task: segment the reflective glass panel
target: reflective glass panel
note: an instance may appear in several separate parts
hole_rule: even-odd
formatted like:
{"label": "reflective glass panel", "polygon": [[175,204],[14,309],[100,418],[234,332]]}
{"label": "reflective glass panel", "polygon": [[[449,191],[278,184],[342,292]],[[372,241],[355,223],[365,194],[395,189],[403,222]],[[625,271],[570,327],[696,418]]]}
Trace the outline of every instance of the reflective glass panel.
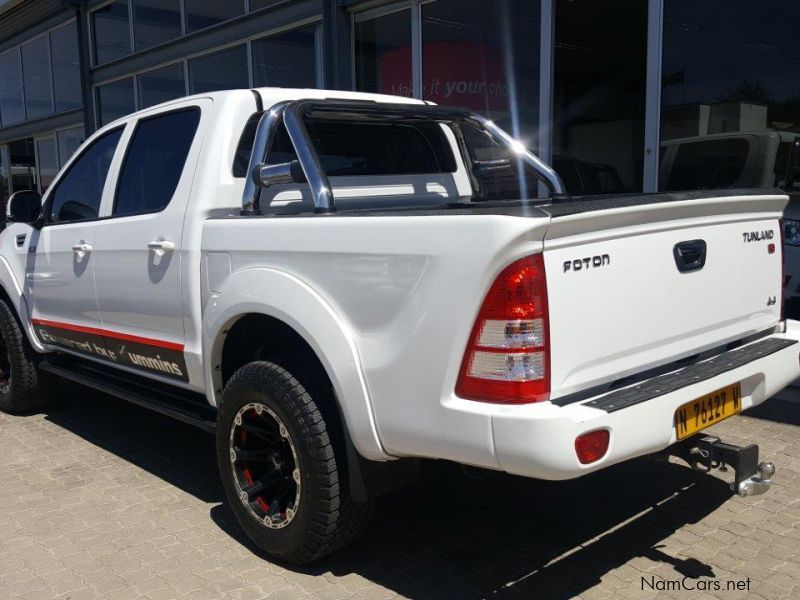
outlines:
{"label": "reflective glass panel", "polygon": [[275,35],[252,42],[254,81],[254,85],[259,86],[310,88],[316,87],[315,50],[315,26],[314,26]]}
{"label": "reflective glass panel", "polygon": [[94,37],[94,53],[95,63],[100,64],[128,55],[131,51],[131,45],[129,23],[129,9],[127,0],[117,0],[90,13]]}
{"label": "reflective glass panel", "polygon": [[78,109],[82,106],[80,66],[76,24],[74,22],[52,31],[50,35],[51,55],[56,112]]}
{"label": "reflective glass panel", "polygon": [[359,91],[407,96],[413,96],[411,50],[411,10],[401,10],[355,24],[356,89]]}
{"label": "reflective glass panel", "polygon": [[102,126],[116,119],[131,113],[135,111],[133,78],[127,78],[122,80],[117,81],[97,87],[98,114],[101,127]]}
{"label": "reflective glass panel", "polygon": [[28,120],[43,117],[53,112],[52,82],[50,70],[49,45],[49,37],[45,35],[21,46],[21,50],[26,110],[26,116]]}
{"label": "reflective glass panel", "polygon": [[249,81],[247,69],[247,57],[246,46],[242,45],[211,54],[202,56],[189,60],[189,73],[190,93],[196,93],[249,87]]}
{"label": "reflective glass panel", "polygon": [[184,96],[185,92],[184,72],[183,63],[179,63],[143,73],[137,76],[141,109],[142,108]]}

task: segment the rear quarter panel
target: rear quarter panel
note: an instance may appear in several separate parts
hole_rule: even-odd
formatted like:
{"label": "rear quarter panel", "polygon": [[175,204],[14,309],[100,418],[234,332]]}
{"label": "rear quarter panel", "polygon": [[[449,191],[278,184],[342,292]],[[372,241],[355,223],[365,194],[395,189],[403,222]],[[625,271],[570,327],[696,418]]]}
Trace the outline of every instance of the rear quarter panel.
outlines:
{"label": "rear quarter panel", "polygon": [[[229,276],[214,275],[211,287],[206,285],[203,297],[206,347],[212,353],[221,326],[233,315],[248,312],[280,313],[317,351],[329,372],[356,446],[366,456],[434,456],[485,465],[493,453],[490,419],[485,405],[456,398],[453,391],[468,337],[482,299],[497,273],[514,259],[540,252],[548,218],[520,218],[486,215],[457,216],[409,216],[254,218],[209,220],[205,225],[203,240],[204,256],[226,254],[230,260]],[[243,274],[257,271],[249,280],[277,282],[274,273],[296,281],[295,287],[251,283],[250,293],[242,293]],[[446,411],[449,403],[463,403],[466,411]],[[324,313],[337,324],[337,332],[325,327]],[[352,354],[352,361],[338,360],[345,348]],[[337,372],[351,368],[359,373]]]}

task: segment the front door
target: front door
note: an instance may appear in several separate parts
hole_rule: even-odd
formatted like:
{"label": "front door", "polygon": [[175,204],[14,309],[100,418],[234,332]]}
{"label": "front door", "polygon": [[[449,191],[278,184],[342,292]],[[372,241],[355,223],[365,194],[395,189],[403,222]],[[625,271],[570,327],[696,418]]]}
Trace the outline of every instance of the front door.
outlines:
{"label": "front door", "polygon": [[85,148],[62,176],[55,182],[54,187],[45,198],[45,223],[41,230],[31,230],[25,274],[25,294],[31,310],[34,327],[43,343],[95,356],[105,356],[102,340],[97,338],[96,330],[101,327],[100,314],[95,291],[93,263],[96,223],[107,182],[110,167],[123,131],[122,126],[102,135]]}
{"label": "front door", "polygon": [[183,295],[181,271],[182,267],[183,224],[201,138],[197,133],[202,109],[195,104],[143,116],[136,122],[119,171],[108,216],[97,224],[93,258],[98,299],[109,350],[120,364],[137,369],[147,375],[154,375],[182,381],[188,381],[184,352]]}

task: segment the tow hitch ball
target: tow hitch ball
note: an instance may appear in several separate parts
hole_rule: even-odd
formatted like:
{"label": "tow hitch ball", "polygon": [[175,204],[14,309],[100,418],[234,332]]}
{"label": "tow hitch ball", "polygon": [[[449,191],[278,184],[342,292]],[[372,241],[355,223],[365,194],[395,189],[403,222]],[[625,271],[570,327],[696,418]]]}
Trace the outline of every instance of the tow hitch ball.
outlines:
{"label": "tow hitch ball", "polygon": [[758,462],[759,452],[759,447],[755,444],[743,447],[725,443],[718,438],[711,436],[705,436],[697,440],[692,439],[685,445],[680,446],[674,453],[687,462],[692,469],[704,472],[708,472],[715,468],[726,471],[728,466],[732,467],[735,472],[734,481],[731,485],[731,489],[740,496],[747,496],[763,494],[772,486],[772,478],[776,469],[772,462]]}

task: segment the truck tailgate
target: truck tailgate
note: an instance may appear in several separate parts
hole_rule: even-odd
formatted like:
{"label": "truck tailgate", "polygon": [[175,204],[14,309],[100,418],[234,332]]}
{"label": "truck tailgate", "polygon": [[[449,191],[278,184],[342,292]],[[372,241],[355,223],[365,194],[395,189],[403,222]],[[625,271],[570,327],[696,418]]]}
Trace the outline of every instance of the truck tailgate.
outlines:
{"label": "truck tailgate", "polygon": [[582,211],[551,207],[552,220],[545,237],[544,254],[550,312],[551,392],[552,399],[613,381],[690,356],[774,327],[781,317],[782,252],[778,219],[788,199],[780,195],[725,196],[723,191],[719,197]]}

